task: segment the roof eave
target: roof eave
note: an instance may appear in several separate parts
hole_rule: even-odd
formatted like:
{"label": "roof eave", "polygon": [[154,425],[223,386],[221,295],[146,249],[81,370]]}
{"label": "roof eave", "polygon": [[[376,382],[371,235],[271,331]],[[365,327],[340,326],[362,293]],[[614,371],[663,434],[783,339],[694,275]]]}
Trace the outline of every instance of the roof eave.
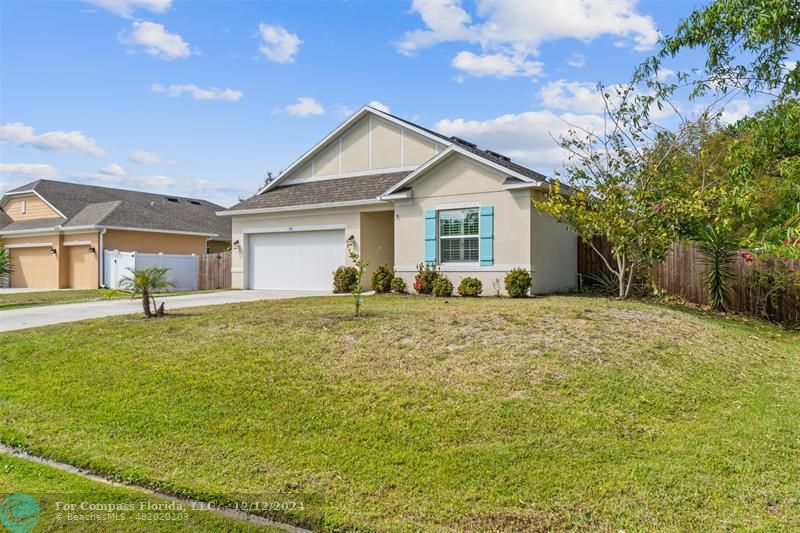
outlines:
{"label": "roof eave", "polygon": [[294,211],[332,208],[343,207],[354,207],[366,205],[378,205],[386,203],[380,196],[373,199],[356,200],[340,202],[333,202],[314,204],[307,204],[292,206],[286,206],[262,208],[243,209],[235,210],[235,209],[217,212],[217,216],[230,216],[254,214],[259,214]]}

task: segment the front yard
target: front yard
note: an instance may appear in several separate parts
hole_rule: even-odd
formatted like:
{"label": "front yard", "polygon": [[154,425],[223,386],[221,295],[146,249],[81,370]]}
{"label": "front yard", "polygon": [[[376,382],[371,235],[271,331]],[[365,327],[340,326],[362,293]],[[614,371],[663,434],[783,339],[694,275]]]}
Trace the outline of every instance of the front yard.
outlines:
{"label": "front yard", "polygon": [[120,317],[0,334],[0,441],[128,481],[199,498],[251,498],[268,493],[303,503],[302,508],[274,513],[274,517],[315,528],[499,530],[590,528],[609,530],[799,528],[800,516],[800,336],[757,321],[748,322],[646,304],[581,297],[470,300],[383,296],[367,298],[365,318],[352,318],[352,299],[334,297],[273,301],[192,309],[158,320]]}

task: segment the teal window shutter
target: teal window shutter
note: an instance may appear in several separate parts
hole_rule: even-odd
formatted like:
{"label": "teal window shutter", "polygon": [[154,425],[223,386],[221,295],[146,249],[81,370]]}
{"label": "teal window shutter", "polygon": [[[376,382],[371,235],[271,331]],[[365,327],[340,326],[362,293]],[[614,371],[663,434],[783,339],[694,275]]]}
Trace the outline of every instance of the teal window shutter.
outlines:
{"label": "teal window shutter", "polygon": [[479,254],[481,266],[490,266],[494,264],[493,251],[493,206],[482,206],[480,209],[480,243]]}
{"label": "teal window shutter", "polygon": [[436,263],[436,210],[425,210],[425,232],[424,236],[425,240],[425,249],[424,262],[427,264],[432,265]]}

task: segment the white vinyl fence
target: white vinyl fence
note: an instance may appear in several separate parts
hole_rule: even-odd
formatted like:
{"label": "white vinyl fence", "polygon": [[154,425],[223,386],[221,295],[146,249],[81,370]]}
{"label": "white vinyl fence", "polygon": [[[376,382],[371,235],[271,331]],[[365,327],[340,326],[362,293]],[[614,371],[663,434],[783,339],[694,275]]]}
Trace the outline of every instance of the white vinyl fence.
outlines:
{"label": "white vinyl fence", "polygon": [[131,270],[156,266],[169,268],[167,275],[175,285],[174,290],[194,290],[198,288],[199,265],[200,256],[194,255],[159,254],[115,251],[106,250],[104,258],[104,287],[116,289],[123,278],[129,275]]}

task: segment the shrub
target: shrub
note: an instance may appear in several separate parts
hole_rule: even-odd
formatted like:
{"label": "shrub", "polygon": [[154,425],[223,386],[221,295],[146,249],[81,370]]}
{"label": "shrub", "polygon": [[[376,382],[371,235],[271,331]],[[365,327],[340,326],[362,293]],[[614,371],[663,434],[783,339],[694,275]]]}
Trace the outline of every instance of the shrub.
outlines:
{"label": "shrub", "polygon": [[453,290],[453,284],[446,276],[442,275],[438,275],[436,279],[433,283],[432,292],[435,297],[448,297],[452,296]]}
{"label": "shrub", "polygon": [[334,288],[334,293],[348,293],[352,291],[356,284],[358,275],[358,272],[356,268],[352,266],[339,266],[334,274],[334,278],[333,282]]}
{"label": "shrub", "polygon": [[397,293],[402,294],[407,293],[407,286],[405,281],[402,277],[396,276],[391,280],[391,290]]}
{"label": "shrub", "polygon": [[418,294],[432,294],[434,283],[440,274],[435,266],[420,263],[417,267],[417,273],[415,277],[414,288]]}
{"label": "shrub", "polygon": [[702,280],[708,295],[709,304],[714,310],[726,311],[730,304],[732,290],[730,284],[734,277],[733,262],[736,257],[737,244],[731,233],[725,227],[710,225],[701,229],[698,234],[697,248],[702,258],[702,263],[707,268]]}
{"label": "shrub", "polygon": [[373,272],[371,280],[371,287],[378,293],[385,293],[390,292],[393,279],[394,279],[394,273],[392,268],[390,268],[388,264],[377,266],[377,269]]}
{"label": "shrub", "polygon": [[504,281],[506,292],[513,298],[520,298],[528,296],[531,285],[531,276],[528,271],[520,268],[515,268],[506,274]]}
{"label": "shrub", "polygon": [[482,291],[482,284],[479,279],[472,277],[465,277],[460,281],[457,291],[460,296],[465,297],[477,297],[481,295]]}

